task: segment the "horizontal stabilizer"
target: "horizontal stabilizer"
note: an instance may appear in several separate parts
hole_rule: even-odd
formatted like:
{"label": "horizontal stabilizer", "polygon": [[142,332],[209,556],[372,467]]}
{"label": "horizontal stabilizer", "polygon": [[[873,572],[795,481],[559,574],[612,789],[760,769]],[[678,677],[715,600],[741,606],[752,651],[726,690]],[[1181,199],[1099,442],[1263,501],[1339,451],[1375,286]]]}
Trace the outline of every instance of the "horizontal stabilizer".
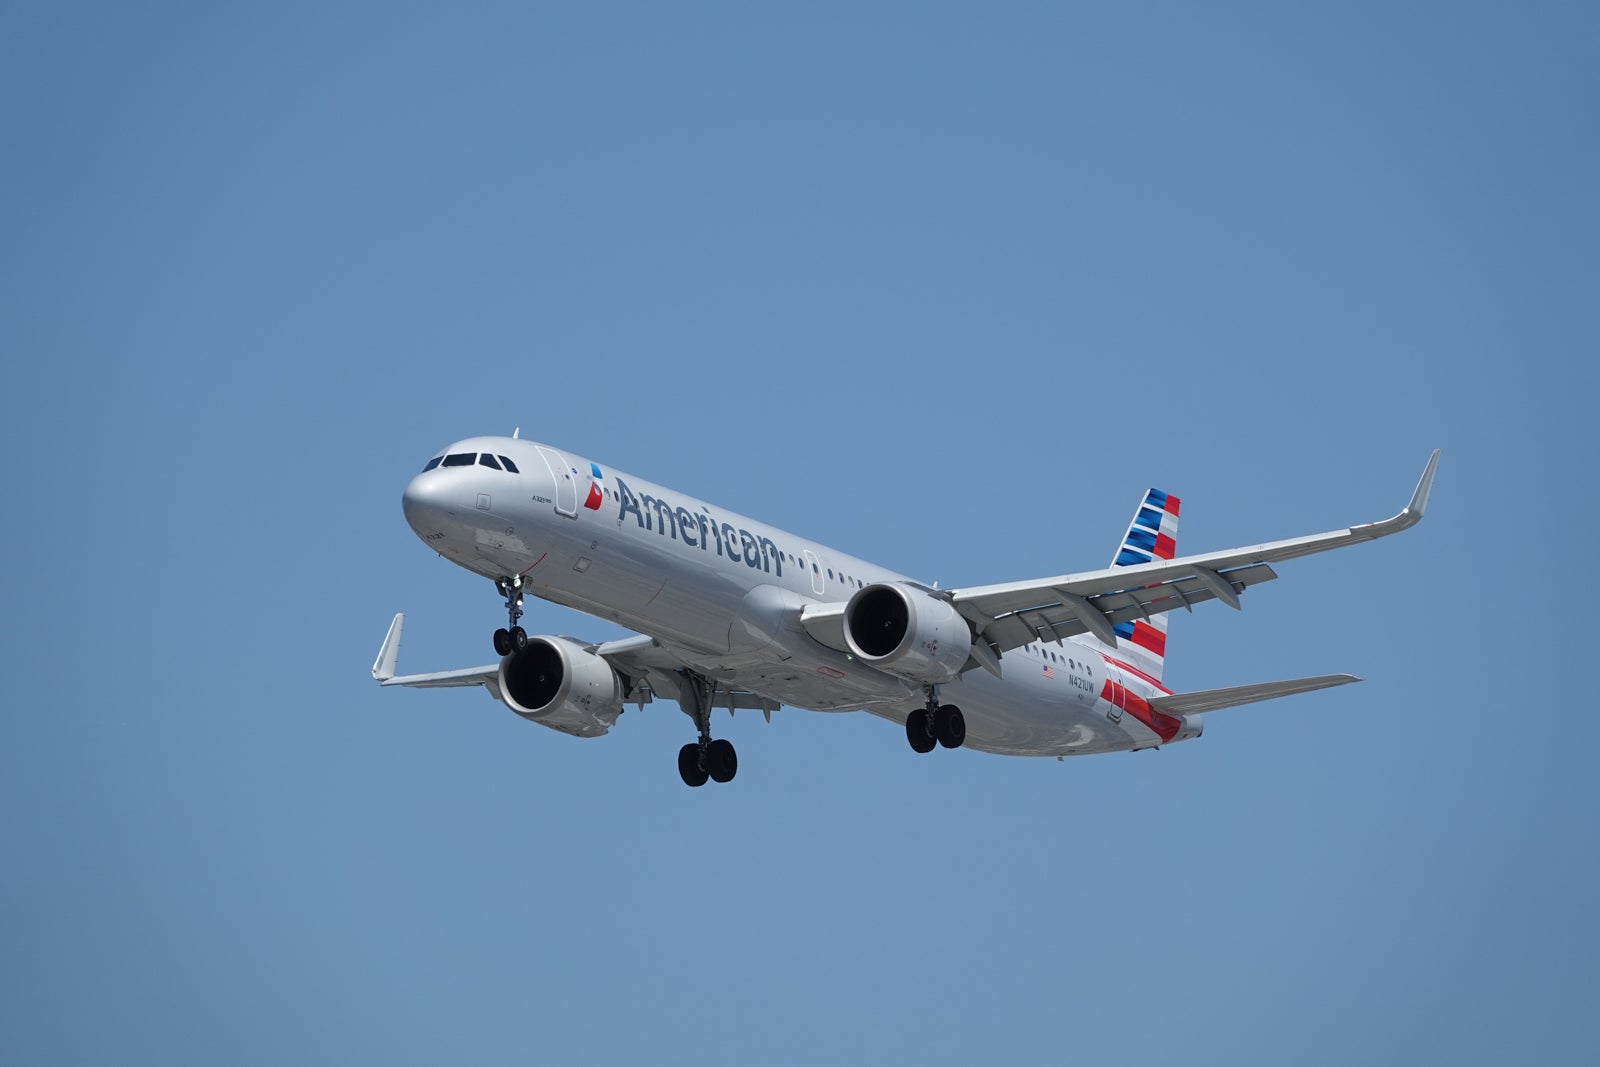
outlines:
{"label": "horizontal stabilizer", "polygon": [[1184,715],[1211,711],[1362,681],[1358,677],[1346,674],[1336,674],[1238,686],[1162,696],[1148,700],[1151,708],[1170,715]]}

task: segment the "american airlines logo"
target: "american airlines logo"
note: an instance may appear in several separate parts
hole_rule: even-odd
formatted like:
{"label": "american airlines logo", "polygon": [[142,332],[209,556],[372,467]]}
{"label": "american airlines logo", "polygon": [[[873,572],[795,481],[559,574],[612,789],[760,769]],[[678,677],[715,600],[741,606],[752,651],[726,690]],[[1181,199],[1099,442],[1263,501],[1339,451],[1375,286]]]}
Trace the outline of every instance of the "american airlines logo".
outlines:
{"label": "american airlines logo", "polygon": [[784,555],[768,537],[760,537],[726,522],[720,522],[705,512],[695,513],[682,506],[646,494],[636,496],[622,478],[616,477],[615,484],[619,502],[618,524],[632,516],[639,527],[718,555],[781,578]]}

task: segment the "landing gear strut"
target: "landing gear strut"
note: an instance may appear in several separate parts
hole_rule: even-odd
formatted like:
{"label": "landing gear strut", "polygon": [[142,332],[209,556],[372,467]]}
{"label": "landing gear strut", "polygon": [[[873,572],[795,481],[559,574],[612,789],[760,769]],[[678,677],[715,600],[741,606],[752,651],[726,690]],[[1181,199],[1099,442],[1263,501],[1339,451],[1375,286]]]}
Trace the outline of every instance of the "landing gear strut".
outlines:
{"label": "landing gear strut", "polygon": [[919,753],[929,753],[938,745],[953,749],[963,745],[966,735],[964,716],[959,707],[951,704],[939,704],[938,686],[930,686],[926,707],[911,712],[906,721],[907,738],[912,749]]}
{"label": "landing gear strut", "polygon": [[522,604],[523,598],[522,594],[523,578],[519,577],[497,579],[495,583],[497,590],[505,599],[508,616],[508,627],[495,630],[493,642],[496,653],[502,657],[525,648],[528,640],[526,632],[518,623],[523,613]]}
{"label": "landing gear strut", "polygon": [[725,739],[713,739],[710,735],[710,714],[715,685],[700,675],[685,671],[681,673],[685,680],[683,687],[686,703],[692,704],[692,708],[684,708],[693,718],[699,734],[699,741],[686,744],[680,749],[678,760],[680,776],[687,786],[696,787],[704,785],[708,779],[720,783],[730,782],[737,773],[737,756],[733,744]]}

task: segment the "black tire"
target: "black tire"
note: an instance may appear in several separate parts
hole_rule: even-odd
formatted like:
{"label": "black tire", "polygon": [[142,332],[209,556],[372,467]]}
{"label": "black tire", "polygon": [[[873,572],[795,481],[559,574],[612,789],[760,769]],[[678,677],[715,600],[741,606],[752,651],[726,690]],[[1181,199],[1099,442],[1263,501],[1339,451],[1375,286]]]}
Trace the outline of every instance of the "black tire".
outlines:
{"label": "black tire", "polygon": [[512,650],[516,652],[521,652],[527,647],[528,637],[525,630],[519,626],[509,629],[509,637]]}
{"label": "black tire", "polygon": [[937,746],[936,738],[929,732],[929,719],[927,710],[920,708],[910,713],[906,722],[906,730],[908,742],[914,751],[924,754],[932,751]]}
{"label": "black tire", "polygon": [[735,777],[737,770],[737,757],[735,749],[731,742],[726,739],[714,739],[708,746],[706,758],[707,768],[710,778],[719,783],[728,783]]}
{"label": "black tire", "polygon": [[699,746],[696,742],[683,746],[680,750],[678,761],[680,776],[685,784],[691,787],[703,786],[709,778],[707,771],[700,767]]}
{"label": "black tire", "polygon": [[494,648],[497,654],[503,657],[507,655],[512,651],[510,634],[506,628],[501,628],[494,631],[493,640]]}
{"label": "black tire", "polygon": [[966,737],[966,728],[963,714],[959,707],[952,705],[942,705],[937,711],[934,721],[934,732],[939,742],[943,747],[952,749],[962,747]]}

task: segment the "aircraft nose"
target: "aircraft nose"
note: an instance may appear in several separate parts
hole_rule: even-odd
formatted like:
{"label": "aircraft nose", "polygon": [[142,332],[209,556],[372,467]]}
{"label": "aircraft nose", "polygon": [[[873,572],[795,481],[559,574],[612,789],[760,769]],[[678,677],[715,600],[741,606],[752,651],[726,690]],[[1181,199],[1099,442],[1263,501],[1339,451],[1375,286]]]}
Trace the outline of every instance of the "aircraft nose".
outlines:
{"label": "aircraft nose", "polygon": [[419,536],[426,537],[442,532],[445,525],[452,512],[444,480],[432,472],[425,472],[413,478],[407,485],[402,496],[402,509],[408,523]]}

